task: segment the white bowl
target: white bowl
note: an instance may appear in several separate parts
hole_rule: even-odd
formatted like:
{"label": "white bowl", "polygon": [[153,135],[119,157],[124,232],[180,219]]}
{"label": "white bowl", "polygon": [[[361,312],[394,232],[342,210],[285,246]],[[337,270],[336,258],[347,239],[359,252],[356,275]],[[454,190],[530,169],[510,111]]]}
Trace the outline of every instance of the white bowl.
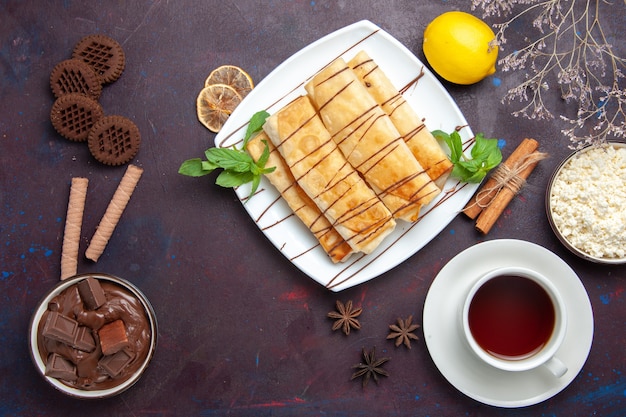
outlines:
{"label": "white bowl", "polygon": [[[151,305],[143,293],[131,283],[121,278],[106,274],[98,273],[90,273],[75,276],[60,282],[47,293],[37,306],[31,319],[29,327],[29,349],[31,357],[36,368],[43,378],[56,389],[70,396],[83,399],[95,399],[111,397],[125,391],[137,382],[147,367],[155,352],[158,332],[156,316]],[[38,334],[39,325],[44,314],[48,310],[48,306],[53,298],[68,288],[90,276],[100,281],[107,281],[121,287],[137,298],[143,307],[147,318],[150,332],[147,356],[131,376],[112,387],[104,389],[80,389],[66,384],[59,379],[45,375],[46,363],[40,352],[40,340]]]}
{"label": "white bowl", "polygon": [[[588,146],[572,153],[556,168],[548,184],[546,192],[546,212],[551,227],[557,237],[567,249],[576,255],[582,258],[593,262],[605,264],[622,264],[626,263],[626,255],[621,257],[599,256],[595,253],[592,253],[574,242],[568,236],[569,234],[564,232],[566,226],[557,221],[555,211],[557,211],[557,205],[556,200],[558,191],[555,188],[555,184],[562,176],[566,170],[572,169],[569,162],[596,148],[592,146]],[[569,224],[567,227],[577,232],[582,233],[584,228],[582,222],[577,220],[574,224]],[[609,142],[605,145],[615,148],[626,148],[626,143],[618,142]],[[606,242],[611,241],[615,242],[618,236],[612,236],[602,233],[602,241]],[[590,234],[588,241],[595,239],[596,235]],[[626,183],[621,182],[621,187],[626,187]],[[623,210],[623,206],[618,209]],[[626,225],[621,225],[623,229]],[[575,217],[568,217],[572,219]]]}

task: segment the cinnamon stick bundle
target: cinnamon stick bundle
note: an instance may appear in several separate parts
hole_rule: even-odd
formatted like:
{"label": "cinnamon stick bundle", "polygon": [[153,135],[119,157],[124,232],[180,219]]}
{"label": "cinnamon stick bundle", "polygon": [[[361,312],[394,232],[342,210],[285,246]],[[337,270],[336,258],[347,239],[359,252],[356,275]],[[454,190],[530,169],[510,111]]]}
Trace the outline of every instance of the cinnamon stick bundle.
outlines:
{"label": "cinnamon stick bundle", "polygon": [[536,151],[539,145],[536,140],[525,138],[509,157],[493,172],[491,176],[468,203],[463,211],[467,216],[473,219],[477,218],[475,227],[480,233],[487,234],[513,198],[524,185],[525,181],[532,172],[540,160],[544,159],[549,155]]}

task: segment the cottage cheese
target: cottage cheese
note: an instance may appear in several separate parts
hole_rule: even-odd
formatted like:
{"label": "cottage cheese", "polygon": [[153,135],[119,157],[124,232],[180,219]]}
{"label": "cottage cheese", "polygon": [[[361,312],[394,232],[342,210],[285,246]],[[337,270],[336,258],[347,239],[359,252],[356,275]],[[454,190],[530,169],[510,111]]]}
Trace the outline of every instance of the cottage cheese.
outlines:
{"label": "cottage cheese", "polygon": [[554,180],[550,195],[550,208],[555,226],[565,239],[574,247],[594,258],[617,259],[626,257],[626,147],[608,145],[600,147],[590,148],[577,154],[564,165]]}

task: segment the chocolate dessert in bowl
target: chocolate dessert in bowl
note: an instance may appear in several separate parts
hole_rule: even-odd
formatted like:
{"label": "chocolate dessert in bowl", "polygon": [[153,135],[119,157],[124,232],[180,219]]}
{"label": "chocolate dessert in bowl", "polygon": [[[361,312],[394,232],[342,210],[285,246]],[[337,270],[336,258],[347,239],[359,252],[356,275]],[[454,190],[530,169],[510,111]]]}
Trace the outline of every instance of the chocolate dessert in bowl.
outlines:
{"label": "chocolate dessert in bowl", "polygon": [[148,365],[155,351],[157,340],[157,321],[152,307],[146,297],[130,282],[111,275],[95,273],[78,275],[61,282],[49,291],[36,308],[29,327],[29,346],[32,359],[39,373],[55,388],[68,395],[79,398],[105,398],[119,394],[137,382]]}

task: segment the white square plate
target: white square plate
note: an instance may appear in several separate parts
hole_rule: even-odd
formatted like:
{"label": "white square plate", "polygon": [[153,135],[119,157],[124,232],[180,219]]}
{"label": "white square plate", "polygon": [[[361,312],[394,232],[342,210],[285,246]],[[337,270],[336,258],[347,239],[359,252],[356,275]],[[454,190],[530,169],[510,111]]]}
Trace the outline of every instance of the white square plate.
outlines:
{"label": "white square plate", "polygon": [[[299,51],[276,68],[250,92],[229,118],[214,140],[217,147],[241,146],[248,122],[254,113],[265,110],[272,114],[298,96],[306,94],[304,86],[317,72],[338,57],[348,60],[364,49],[376,62],[419,114],[431,131],[437,129],[450,132],[457,128],[465,144],[473,138],[473,134],[464,117],[453,100],[441,84],[417,57],[396,39],[369,21],[361,21],[331,33]],[[333,264],[310,231],[294,214],[269,181],[263,178],[257,193],[246,203],[250,190],[249,183],[234,190],[259,228],[284,256],[312,279],[334,291],[339,291],[375,278],[404,261],[430,242],[462,209],[476,190],[479,184],[468,184],[449,179],[439,197],[423,208],[420,219],[415,223],[399,221],[396,228],[372,254],[354,254],[345,263]]]}

